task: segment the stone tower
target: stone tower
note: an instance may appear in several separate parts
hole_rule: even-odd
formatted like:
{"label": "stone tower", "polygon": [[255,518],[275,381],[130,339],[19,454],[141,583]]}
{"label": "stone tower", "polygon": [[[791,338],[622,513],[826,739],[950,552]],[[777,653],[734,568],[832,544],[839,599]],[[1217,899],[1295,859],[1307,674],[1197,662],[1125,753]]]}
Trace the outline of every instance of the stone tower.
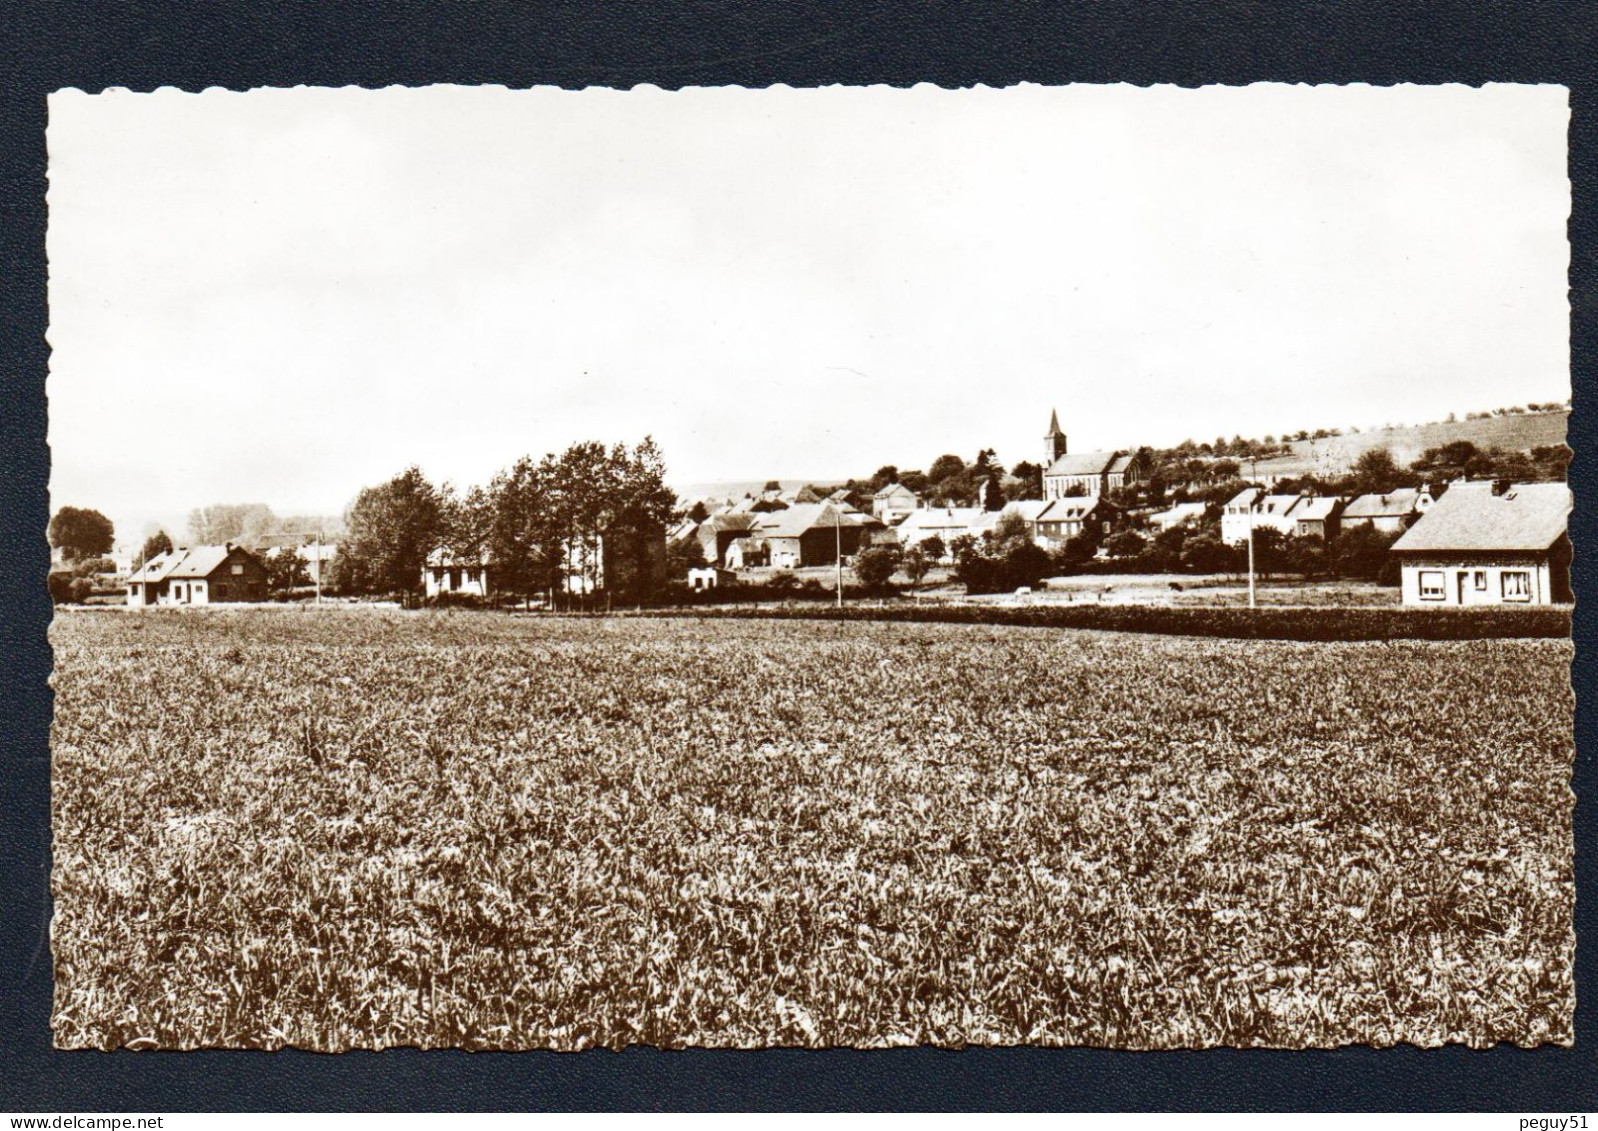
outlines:
{"label": "stone tower", "polygon": [[1057,411],[1051,410],[1051,418],[1049,430],[1045,437],[1045,455],[1043,463],[1043,468],[1045,472],[1062,456],[1067,453],[1067,438],[1061,429],[1058,420]]}

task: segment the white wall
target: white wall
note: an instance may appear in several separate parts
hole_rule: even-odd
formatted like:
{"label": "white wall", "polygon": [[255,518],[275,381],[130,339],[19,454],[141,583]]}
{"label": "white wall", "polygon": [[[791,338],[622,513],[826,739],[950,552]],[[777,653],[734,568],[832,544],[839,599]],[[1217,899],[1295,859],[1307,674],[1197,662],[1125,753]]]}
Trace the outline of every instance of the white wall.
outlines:
{"label": "white wall", "polygon": [[[1544,605],[1552,603],[1550,570],[1546,562],[1536,563],[1464,564],[1439,560],[1435,562],[1402,562],[1401,567],[1402,604],[1420,607],[1462,607],[1497,605]],[[1526,574],[1530,591],[1527,600],[1508,600],[1504,599],[1503,576],[1507,574]],[[1422,596],[1423,573],[1443,585],[1441,599]],[[1479,577],[1486,588],[1477,588]],[[1460,583],[1462,574],[1464,578],[1463,592]]]}

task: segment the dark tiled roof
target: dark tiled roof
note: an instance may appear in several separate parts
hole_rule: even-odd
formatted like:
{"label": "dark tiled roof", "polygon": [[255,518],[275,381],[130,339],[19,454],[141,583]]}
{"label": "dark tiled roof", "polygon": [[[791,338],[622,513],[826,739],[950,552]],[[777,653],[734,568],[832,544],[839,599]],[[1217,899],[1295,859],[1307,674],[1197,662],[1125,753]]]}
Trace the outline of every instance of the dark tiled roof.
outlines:
{"label": "dark tiled roof", "polygon": [[1063,455],[1050,466],[1045,474],[1052,476],[1071,476],[1100,475],[1110,471],[1119,459],[1127,458],[1126,453],[1115,451],[1100,451],[1096,452],[1070,453]]}
{"label": "dark tiled roof", "polygon": [[1494,494],[1488,482],[1454,484],[1393,546],[1395,552],[1437,551],[1540,551],[1548,549],[1564,534],[1573,499],[1566,483],[1511,484],[1501,495]]}

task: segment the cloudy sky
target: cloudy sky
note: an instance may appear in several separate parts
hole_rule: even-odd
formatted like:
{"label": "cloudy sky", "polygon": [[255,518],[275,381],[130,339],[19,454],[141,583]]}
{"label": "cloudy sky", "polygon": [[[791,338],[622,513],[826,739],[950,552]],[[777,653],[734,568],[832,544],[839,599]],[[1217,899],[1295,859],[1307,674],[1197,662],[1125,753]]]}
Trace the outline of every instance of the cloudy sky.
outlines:
{"label": "cloudy sky", "polygon": [[1036,460],[1049,410],[1057,406],[1073,450],[1404,420],[1568,396],[1566,93],[1561,87],[1485,87],[851,89],[510,91],[494,88],[58,93],[49,102],[52,500],[105,510],[127,540],[202,503],[265,501],[280,513],[338,513],[360,489],[412,463],[460,485],[481,482],[514,459],[583,439],[660,441],[676,482],[867,475],[883,462],[922,468],[943,451]]}

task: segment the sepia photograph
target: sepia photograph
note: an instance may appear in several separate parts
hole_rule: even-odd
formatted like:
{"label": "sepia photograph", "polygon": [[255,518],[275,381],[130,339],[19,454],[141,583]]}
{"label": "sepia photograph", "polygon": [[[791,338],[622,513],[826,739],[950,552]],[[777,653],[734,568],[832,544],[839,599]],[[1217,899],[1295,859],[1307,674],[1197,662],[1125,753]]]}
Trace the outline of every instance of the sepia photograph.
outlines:
{"label": "sepia photograph", "polygon": [[579,1049],[1048,1046],[1120,1049],[1568,1046],[1575,1040],[1571,462],[1569,92],[1559,85],[1259,85],[1243,86],[422,87],[57,91],[48,100],[51,767],[53,1038],[56,1049]]}

